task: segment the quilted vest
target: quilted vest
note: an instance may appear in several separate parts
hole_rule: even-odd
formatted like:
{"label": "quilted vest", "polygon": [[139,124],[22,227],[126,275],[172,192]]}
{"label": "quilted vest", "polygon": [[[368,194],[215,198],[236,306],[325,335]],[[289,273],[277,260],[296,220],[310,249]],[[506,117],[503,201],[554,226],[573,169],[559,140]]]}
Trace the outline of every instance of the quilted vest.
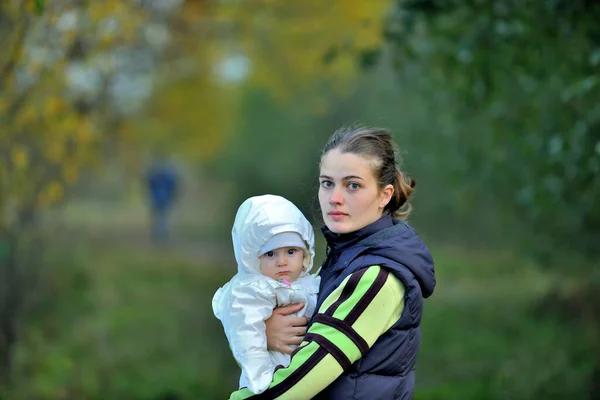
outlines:
{"label": "quilted vest", "polygon": [[340,285],[347,276],[361,269],[371,266],[378,265],[392,273],[405,287],[405,305],[400,318],[389,330],[382,334],[367,353],[347,369],[331,384],[313,399],[366,399],[371,400],[412,399],[415,381],[415,365],[421,342],[420,325],[424,298],[431,296],[436,283],[432,256],[423,242],[406,222],[393,219],[387,214],[377,221],[358,231],[350,234],[335,234],[324,227],[323,231],[328,244],[328,255],[320,271],[321,280],[320,291],[317,302],[317,308]]}

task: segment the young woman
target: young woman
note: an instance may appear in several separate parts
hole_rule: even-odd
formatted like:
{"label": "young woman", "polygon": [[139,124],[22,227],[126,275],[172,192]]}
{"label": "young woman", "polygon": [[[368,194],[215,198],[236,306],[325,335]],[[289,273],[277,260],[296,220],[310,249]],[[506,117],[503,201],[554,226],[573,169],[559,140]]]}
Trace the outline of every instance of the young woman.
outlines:
{"label": "young woman", "polygon": [[267,322],[268,348],[289,353],[293,344],[302,344],[293,351],[289,367],[277,369],[270,387],[258,396],[244,389],[233,393],[230,399],[411,399],[414,391],[415,365],[420,346],[420,324],[424,299],[432,294],[436,282],[432,257],[424,243],[403,220],[410,212],[409,199],[415,183],[403,174],[397,166],[397,151],[390,135],[386,130],[374,128],[357,128],[338,130],[326,145],[321,158],[319,182],[319,201],[325,226],[321,229],[327,242],[327,256],[319,272],[321,279],[316,312],[312,317],[306,332],[304,319],[284,315],[297,311],[294,305],[273,314]]}

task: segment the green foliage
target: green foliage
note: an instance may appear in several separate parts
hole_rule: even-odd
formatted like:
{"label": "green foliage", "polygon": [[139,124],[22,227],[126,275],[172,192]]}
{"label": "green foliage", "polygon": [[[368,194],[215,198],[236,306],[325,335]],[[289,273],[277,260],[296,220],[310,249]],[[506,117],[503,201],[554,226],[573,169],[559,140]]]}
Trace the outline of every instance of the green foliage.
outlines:
{"label": "green foliage", "polygon": [[445,144],[455,143],[456,153],[449,155],[443,149],[438,155],[440,160],[463,159],[463,163],[454,167],[454,178],[475,196],[475,204],[483,202],[490,194],[510,213],[515,213],[527,229],[525,245],[547,263],[551,262],[557,249],[578,253],[590,261],[598,257],[600,234],[600,210],[595,204],[600,192],[600,182],[596,177],[600,170],[600,110],[597,99],[600,92],[598,71],[600,38],[597,24],[600,8],[596,3],[583,1],[525,2],[503,1],[488,2],[446,1],[399,1],[395,13],[390,17],[387,32],[388,41],[394,45],[396,68],[402,76],[416,69],[417,85],[431,97],[430,105],[452,120],[445,127]]}
{"label": "green foliage", "polygon": [[466,254],[455,250],[437,248],[437,272],[439,284],[433,297],[426,301],[423,325],[422,351],[417,366],[417,386],[416,399],[508,399],[521,400],[537,398],[550,399],[587,398],[588,382],[595,358],[589,351],[580,327],[572,324],[558,324],[550,319],[536,317],[532,311],[539,296],[548,291],[554,279],[538,268],[508,254],[470,252]]}
{"label": "green foliage", "polygon": [[121,248],[83,245],[75,248],[61,246],[62,250],[51,252],[47,266],[52,272],[46,277],[44,302],[37,305],[27,319],[25,333],[18,347],[14,376],[15,385],[10,399],[157,399],[170,393],[181,399],[210,399],[227,397],[238,381],[237,367],[230,353],[221,327],[212,314],[210,303],[212,294],[232,273],[227,269],[190,261],[167,251],[133,251],[125,247]]}
{"label": "green foliage", "polygon": [[45,4],[44,0],[35,0],[35,9],[37,14],[40,15],[43,13],[45,6]]}
{"label": "green foliage", "polygon": [[260,90],[250,90],[244,94],[240,112],[242,116],[228,148],[220,154],[211,167],[210,172],[226,181],[230,180],[237,182],[231,200],[232,217],[241,202],[247,197],[267,193],[278,194],[286,197],[297,204],[308,217],[319,220],[318,205],[315,201],[317,185],[317,171],[321,148],[332,132],[316,126],[317,118],[310,115],[309,105],[298,99],[287,107],[281,107],[267,92]]}
{"label": "green foliage", "polygon": [[[560,270],[563,281],[535,302],[542,304],[544,315],[559,319],[565,328],[556,331],[551,322],[530,324],[524,320],[514,326],[538,338],[539,342],[530,342],[519,335],[510,338],[516,354],[481,362],[478,383],[465,386],[464,398],[593,398],[598,383],[600,335],[596,326],[600,311],[599,303],[590,294],[599,291],[594,269],[600,256],[600,209],[596,206],[600,192],[600,110],[597,100],[599,95],[600,31],[596,22],[600,16],[600,7],[596,2],[580,1],[523,2],[507,1],[485,2],[416,0],[397,2],[397,8],[389,18],[386,36],[393,49],[393,64],[402,83],[418,94],[419,104],[431,114],[430,129],[438,132],[439,141],[429,146],[435,160],[429,167],[429,171],[437,170],[442,184],[437,191],[451,199],[448,213],[459,212],[466,217],[456,225],[480,234],[482,225],[502,233],[498,238],[503,245],[518,244],[521,249],[537,258],[538,264]],[[512,329],[513,315],[493,308],[484,312],[504,320],[503,329]],[[479,320],[462,309],[454,317],[477,327]],[[486,210],[499,210],[476,223],[474,217],[486,215]],[[539,369],[537,373],[522,375],[524,369]],[[485,337],[482,333],[468,339],[475,342]],[[574,290],[565,290],[570,281],[575,281]],[[444,397],[444,391],[431,396]]]}

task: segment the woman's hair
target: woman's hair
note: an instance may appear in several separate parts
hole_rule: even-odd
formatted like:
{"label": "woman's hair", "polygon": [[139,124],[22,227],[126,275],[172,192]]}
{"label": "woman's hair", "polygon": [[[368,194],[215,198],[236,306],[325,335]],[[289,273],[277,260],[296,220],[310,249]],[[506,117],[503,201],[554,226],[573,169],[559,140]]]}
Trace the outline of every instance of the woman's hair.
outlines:
{"label": "woman's hair", "polygon": [[403,219],[409,216],[411,209],[409,198],[413,192],[416,182],[401,171],[398,165],[399,156],[397,148],[389,131],[382,128],[360,127],[342,127],[333,134],[323,150],[321,158],[333,149],[337,149],[342,153],[351,153],[372,161],[372,169],[381,189],[390,184],[394,187],[394,194],[384,209],[384,213],[390,213],[393,217]]}

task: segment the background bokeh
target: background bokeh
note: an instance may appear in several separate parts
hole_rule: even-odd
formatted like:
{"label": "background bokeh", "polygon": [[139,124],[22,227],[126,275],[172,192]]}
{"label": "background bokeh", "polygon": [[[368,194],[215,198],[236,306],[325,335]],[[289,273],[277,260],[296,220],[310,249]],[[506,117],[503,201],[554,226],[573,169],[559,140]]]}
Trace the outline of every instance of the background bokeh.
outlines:
{"label": "background bokeh", "polygon": [[[209,303],[215,290],[237,271],[229,235],[237,206],[248,196],[267,193],[284,195],[296,203],[314,223],[318,238],[316,263],[323,261],[320,215],[316,198],[318,165],[321,148],[336,128],[357,123],[391,128],[402,152],[403,168],[417,183],[410,221],[434,253],[438,283],[435,294],[425,303],[422,350],[418,361],[416,400],[476,399],[600,399],[600,54],[600,4],[585,0],[520,1],[414,0],[1,0],[0,7],[0,398],[13,400],[98,399],[167,400],[222,399],[235,389],[239,372]],[[154,237],[147,181],[149,169],[167,164],[177,180],[177,198],[169,212],[166,236]]]}

